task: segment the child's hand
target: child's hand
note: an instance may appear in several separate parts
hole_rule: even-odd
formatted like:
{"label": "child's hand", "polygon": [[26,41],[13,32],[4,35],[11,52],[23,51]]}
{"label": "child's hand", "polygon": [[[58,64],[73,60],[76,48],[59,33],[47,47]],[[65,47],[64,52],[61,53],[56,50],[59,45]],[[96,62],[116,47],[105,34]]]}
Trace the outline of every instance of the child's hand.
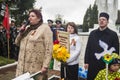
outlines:
{"label": "child's hand", "polygon": [[89,64],[85,64],[84,67],[87,71],[87,68],[88,70]]}
{"label": "child's hand", "polygon": [[75,46],[76,44],[76,43],[75,39],[72,39],[71,44],[71,45]]}

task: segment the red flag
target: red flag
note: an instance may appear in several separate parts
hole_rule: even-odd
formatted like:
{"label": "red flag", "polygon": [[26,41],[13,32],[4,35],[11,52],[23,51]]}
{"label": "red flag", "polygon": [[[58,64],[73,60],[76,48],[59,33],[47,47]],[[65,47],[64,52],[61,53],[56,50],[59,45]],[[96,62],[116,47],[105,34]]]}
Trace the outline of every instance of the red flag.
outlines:
{"label": "red flag", "polygon": [[8,5],[6,5],[5,13],[3,21],[3,26],[4,26],[6,30],[6,34],[8,39],[10,38],[10,31],[9,18],[9,14]]}

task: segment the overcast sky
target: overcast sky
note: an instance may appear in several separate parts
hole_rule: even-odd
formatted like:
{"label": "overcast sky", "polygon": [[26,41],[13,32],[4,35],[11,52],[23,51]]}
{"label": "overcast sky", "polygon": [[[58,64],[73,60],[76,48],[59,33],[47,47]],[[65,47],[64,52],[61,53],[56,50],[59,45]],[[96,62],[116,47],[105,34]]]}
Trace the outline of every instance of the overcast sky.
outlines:
{"label": "overcast sky", "polygon": [[[44,22],[47,22],[47,19],[50,19],[55,20],[55,16],[56,14],[60,14],[63,15],[63,20],[66,20],[68,22],[72,21],[76,23],[77,24],[82,24],[83,22],[83,18],[86,11],[90,4],[93,5],[95,0],[36,0],[35,7],[36,8],[40,8],[41,5],[42,7],[42,11]],[[120,3],[119,5],[119,10],[120,8]],[[119,0],[119,4],[120,2],[120,0]]]}

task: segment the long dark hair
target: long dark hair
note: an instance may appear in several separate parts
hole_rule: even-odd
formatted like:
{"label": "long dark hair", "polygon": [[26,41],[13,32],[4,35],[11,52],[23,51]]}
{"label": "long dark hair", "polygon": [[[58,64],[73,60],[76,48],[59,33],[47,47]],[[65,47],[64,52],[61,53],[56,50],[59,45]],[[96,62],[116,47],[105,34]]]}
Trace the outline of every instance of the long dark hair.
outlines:
{"label": "long dark hair", "polygon": [[68,25],[72,26],[74,29],[74,33],[78,34],[78,32],[76,24],[73,22],[68,22],[66,26],[65,31],[67,31],[67,29]]}

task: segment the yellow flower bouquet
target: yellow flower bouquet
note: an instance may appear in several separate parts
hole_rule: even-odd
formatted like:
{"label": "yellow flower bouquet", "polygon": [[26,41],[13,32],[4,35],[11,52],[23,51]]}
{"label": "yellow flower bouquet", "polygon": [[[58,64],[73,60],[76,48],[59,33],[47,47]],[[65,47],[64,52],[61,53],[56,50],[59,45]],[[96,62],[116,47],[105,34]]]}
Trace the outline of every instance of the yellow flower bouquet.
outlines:
{"label": "yellow flower bouquet", "polygon": [[67,60],[70,56],[70,54],[65,46],[61,46],[58,42],[57,44],[54,44],[53,47],[53,55],[52,53],[53,58],[57,60],[58,61],[62,62],[66,62]]}

